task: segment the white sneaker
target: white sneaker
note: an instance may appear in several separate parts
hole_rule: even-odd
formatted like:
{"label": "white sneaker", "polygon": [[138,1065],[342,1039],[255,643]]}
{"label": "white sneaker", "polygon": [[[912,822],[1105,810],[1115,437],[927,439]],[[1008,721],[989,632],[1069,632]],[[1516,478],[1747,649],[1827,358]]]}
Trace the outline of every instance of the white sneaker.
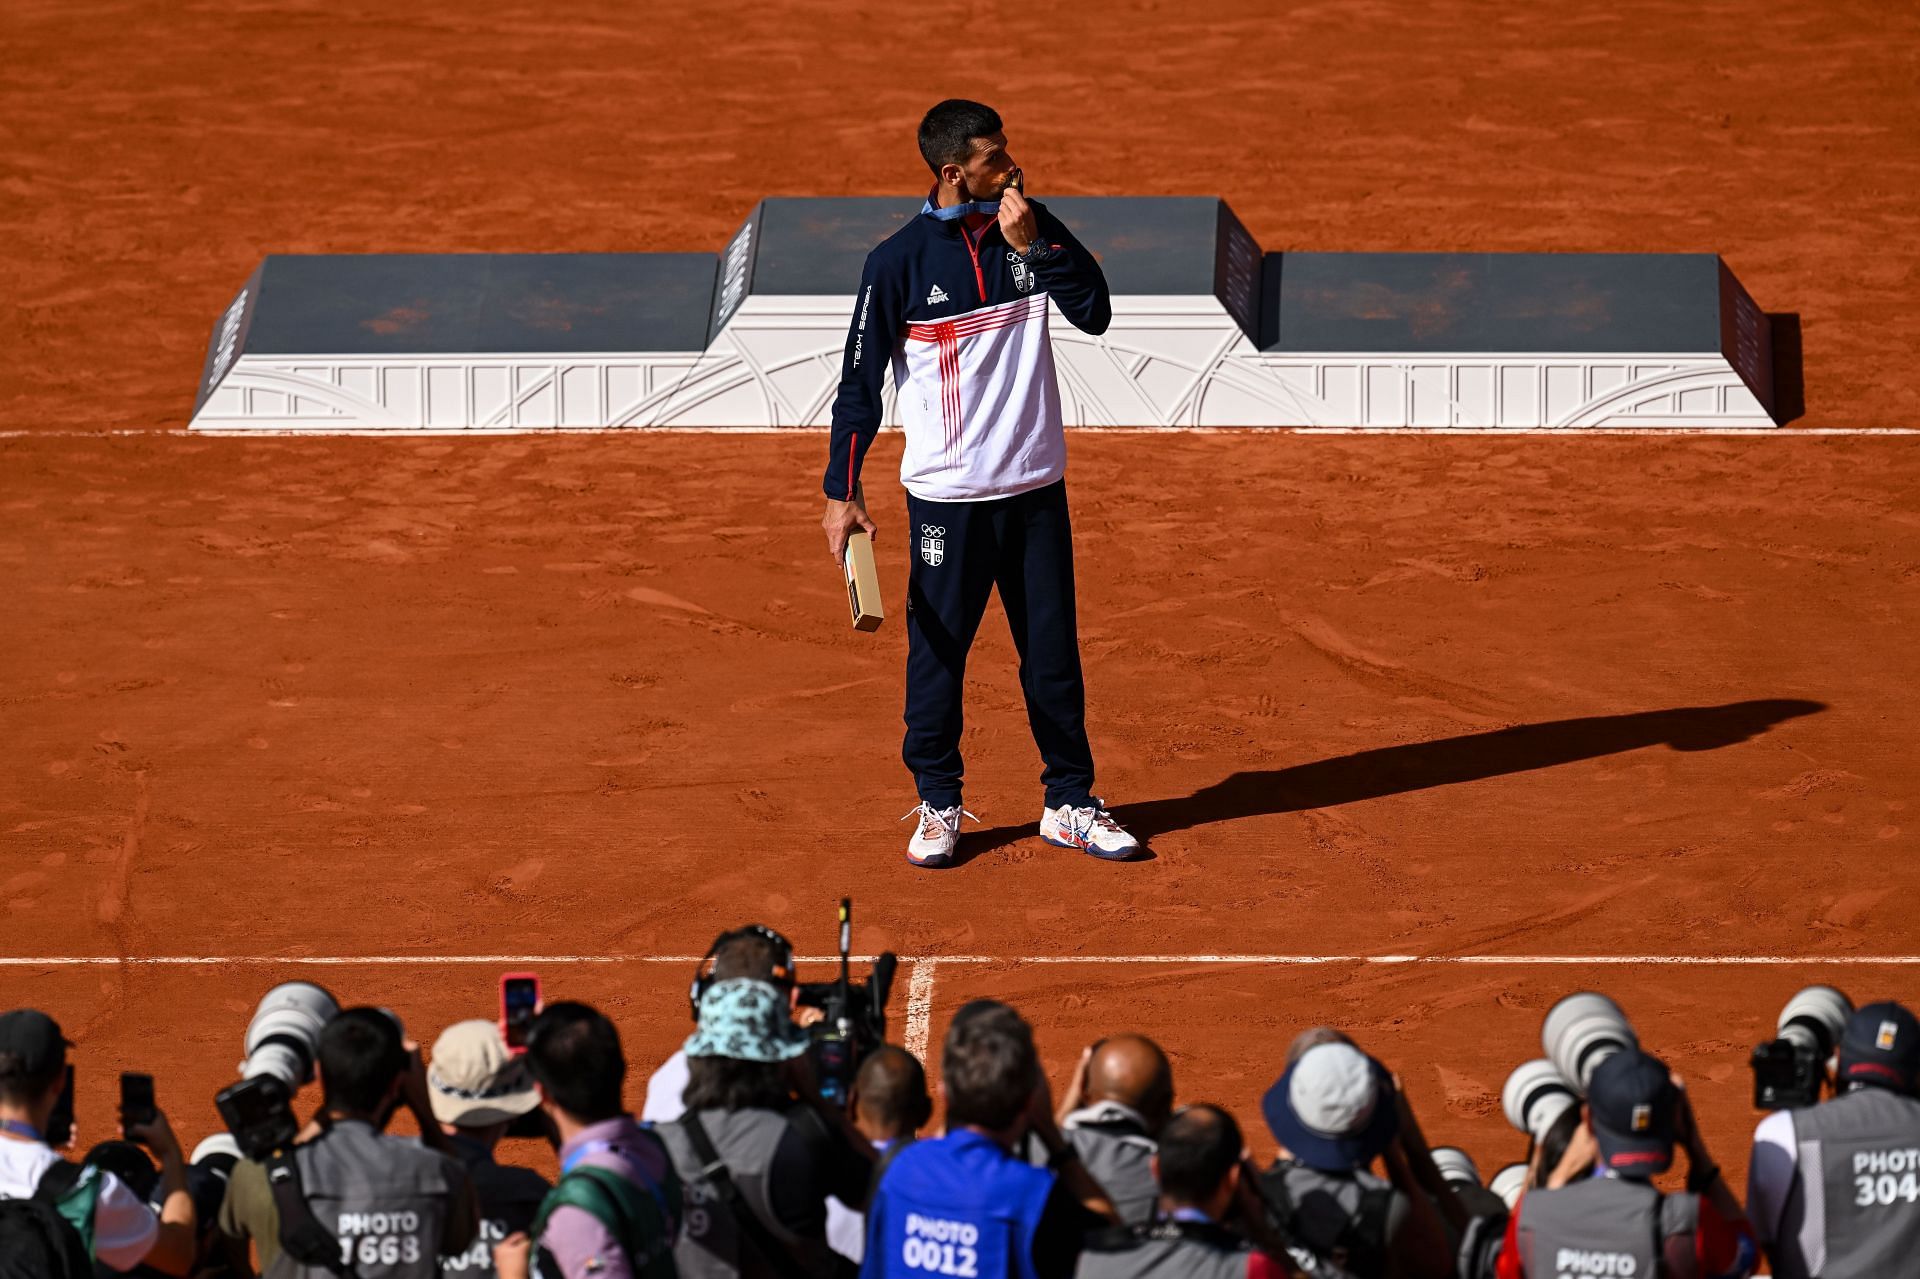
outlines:
{"label": "white sneaker", "polygon": [[1057,846],[1073,848],[1103,860],[1124,861],[1137,857],[1144,849],[1140,841],[1117,822],[1098,797],[1093,797],[1092,805],[1084,807],[1044,807],[1040,825],[1040,834],[1044,840]]}
{"label": "white sneaker", "polygon": [[953,863],[962,817],[980,821],[975,815],[957,806],[937,810],[924,801],[899,820],[920,816],[920,822],[908,845],[907,860],[913,865],[925,868],[944,868]]}

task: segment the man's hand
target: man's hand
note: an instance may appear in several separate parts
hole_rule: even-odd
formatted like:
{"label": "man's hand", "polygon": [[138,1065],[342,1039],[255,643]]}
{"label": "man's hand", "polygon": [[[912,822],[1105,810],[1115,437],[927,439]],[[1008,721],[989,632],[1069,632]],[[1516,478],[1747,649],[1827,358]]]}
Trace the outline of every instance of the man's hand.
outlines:
{"label": "man's hand", "polygon": [[1066,1092],[1060,1099],[1055,1109],[1055,1119],[1063,1127],[1068,1115],[1083,1107],[1088,1092],[1091,1062],[1099,1041],[1083,1049]]}
{"label": "man's hand", "polygon": [[181,1148],[164,1112],[156,1108],[150,1122],[125,1128],[126,1139],[144,1146],[160,1157],[163,1164],[171,1159],[184,1162]]}
{"label": "man's hand", "polygon": [[422,1144],[431,1149],[450,1153],[450,1144],[432,1109],[427,1074],[419,1044],[408,1039],[404,1044],[408,1057],[408,1064],[401,1081],[401,1096],[403,1103],[412,1114],[419,1128]]}
{"label": "man's hand", "polygon": [[1582,1122],[1572,1135],[1559,1162],[1547,1177],[1546,1188],[1555,1189],[1563,1187],[1587,1175],[1599,1159],[1599,1149],[1588,1123]]}
{"label": "man's hand", "polygon": [[836,565],[843,564],[850,534],[857,529],[862,529],[877,540],[877,527],[865,508],[863,488],[856,486],[854,500],[845,502],[828,498],[822,524],[826,534],[829,553]]}
{"label": "man's hand", "polygon": [[1021,191],[1010,185],[1003,190],[1000,197],[998,218],[1000,230],[1010,246],[1024,256],[1038,237],[1037,223],[1031,206]]}
{"label": "man's hand", "polygon": [[493,1246],[492,1257],[498,1279],[527,1279],[530,1267],[531,1239],[525,1232],[515,1232]]}

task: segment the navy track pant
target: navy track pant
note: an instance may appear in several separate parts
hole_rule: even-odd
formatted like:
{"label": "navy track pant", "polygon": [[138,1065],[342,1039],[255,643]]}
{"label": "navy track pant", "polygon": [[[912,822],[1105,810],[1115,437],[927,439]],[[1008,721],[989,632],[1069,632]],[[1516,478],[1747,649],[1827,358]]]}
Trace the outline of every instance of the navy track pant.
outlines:
{"label": "navy track pant", "polygon": [[1019,675],[1030,725],[1044,765],[1041,775],[1047,806],[1088,804],[1095,770],[1085,727],[1085,693],[1078,649],[1071,534],[1064,479],[1046,487],[1005,498],[958,502],[929,501],[908,495],[910,567],[907,614],[908,649],[903,760],[915,776],[919,798],[940,809],[961,803],[963,771],[960,750],[963,686],[967,655],[993,591],[997,586],[1020,660]]}

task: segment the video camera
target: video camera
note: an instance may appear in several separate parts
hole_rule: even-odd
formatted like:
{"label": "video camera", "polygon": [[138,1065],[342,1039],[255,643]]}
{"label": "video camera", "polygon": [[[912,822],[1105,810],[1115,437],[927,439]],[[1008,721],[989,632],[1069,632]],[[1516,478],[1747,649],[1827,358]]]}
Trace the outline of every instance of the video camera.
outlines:
{"label": "video camera", "polygon": [[821,983],[797,983],[797,1004],[822,1010],[824,1017],[810,1028],[812,1056],[822,1097],[835,1105],[845,1106],[856,1073],[865,1057],[885,1043],[886,1008],[898,961],[894,952],[883,952],[874,960],[871,974],[865,983],[853,981],[850,971],[851,937],[851,899],[843,897],[839,909],[839,974],[835,980]]}
{"label": "video camera", "polygon": [[1777,1039],[1754,1047],[1750,1060],[1754,1076],[1754,1107],[1768,1111],[1810,1106],[1818,1102],[1827,1064],[1853,1010],[1847,996],[1831,986],[1811,986],[1796,993],[1783,1008],[1777,1023]]}

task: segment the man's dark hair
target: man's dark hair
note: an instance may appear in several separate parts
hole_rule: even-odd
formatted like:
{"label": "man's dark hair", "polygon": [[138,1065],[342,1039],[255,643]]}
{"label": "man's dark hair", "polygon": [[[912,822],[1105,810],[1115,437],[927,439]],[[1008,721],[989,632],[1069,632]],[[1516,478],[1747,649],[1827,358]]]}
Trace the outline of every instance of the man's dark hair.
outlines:
{"label": "man's dark hair", "polygon": [[318,1041],[317,1057],[322,1077],[327,1108],[359,1115],[376,1115],[387,1101],[390,1088],[407,1068],[408,1060],[401,1029],[391,1014],[374,1007],[355,1007],[340,1012],[324,1026]]}
{"label": "man's dark hair", "polygon": [[784,1110],[792,1098],[779,1064],[703,1056],[687,1058],[689,1079],[683,1093],[683,1105],[687,1111],[704,1110],[735,1111],[751,1109]]}
{"label": "man's dark hair", "polygon": [[973,139],[990,136],[1003,130],[1002,120],[992,108],[974,101],[963,99],[948,99],[937,104],[926,113],[918,128],[918,145],[923,158],[936,175],[944,163],[964,164],[971,154]]}
{"label": "man's dark hair", "polygon": [[1244,1139],[1240,1127],[1231,1115],[1215,1105],[1199,1104],[1186,1107],[1172,1118],[1161,1132],[1158,1145],[1159,1178],[1162,1195],[1172,1203],[1191,1206],[1204,1203],[1213,1196],[1243,1153]]}
{"label": "man's dark hair", "polygon": [[65,1068],[64,1062],[46,1073],[30,1074],[25,1071],[24,1064],[18,1054],[0,1054],[0,1102],[21,1108],[38,1102],[63,1075]]}
{"label": "man's dark hair", "polygon": [[951,1024],[943,1046],[942,1075],[947,1101],[947,1120],[950,1127],[971,1125],[991,1131],[1007,1130],[1024,1111],[1041,1075],[1030,1026],[1011,1008],[995,1001],[977,1000],[962,1007]]}
{"label": "man's dark hair", "polygon": [[712,979],[718,981],[740,978],[751,978],[783,986],[790,984],[791,976],[777,978],[774,971],[777,952],[775,945],[768,937],[756,932],[744,930],[725,935],[717,945],[713,956]]}
{"label": "man's dark hair", "polygon": [[594,1124],[624,1114],[623,1091],[627,1068],[617,1031],[609,1019],[588,1005],[564,1000],[544,1007],[529,1029],[526,1057],[531,1074],[554,1104],[578,1121]]}
{"label": "man's dark hair", "polygon": [[931,1118],[931,1105],[923,1064],[912,1054],[899,1046],[883,1045],[868,1056],[860,1066],[854,1087],[860,1109],[894,1136],[903,1137],[918,1131]]}

